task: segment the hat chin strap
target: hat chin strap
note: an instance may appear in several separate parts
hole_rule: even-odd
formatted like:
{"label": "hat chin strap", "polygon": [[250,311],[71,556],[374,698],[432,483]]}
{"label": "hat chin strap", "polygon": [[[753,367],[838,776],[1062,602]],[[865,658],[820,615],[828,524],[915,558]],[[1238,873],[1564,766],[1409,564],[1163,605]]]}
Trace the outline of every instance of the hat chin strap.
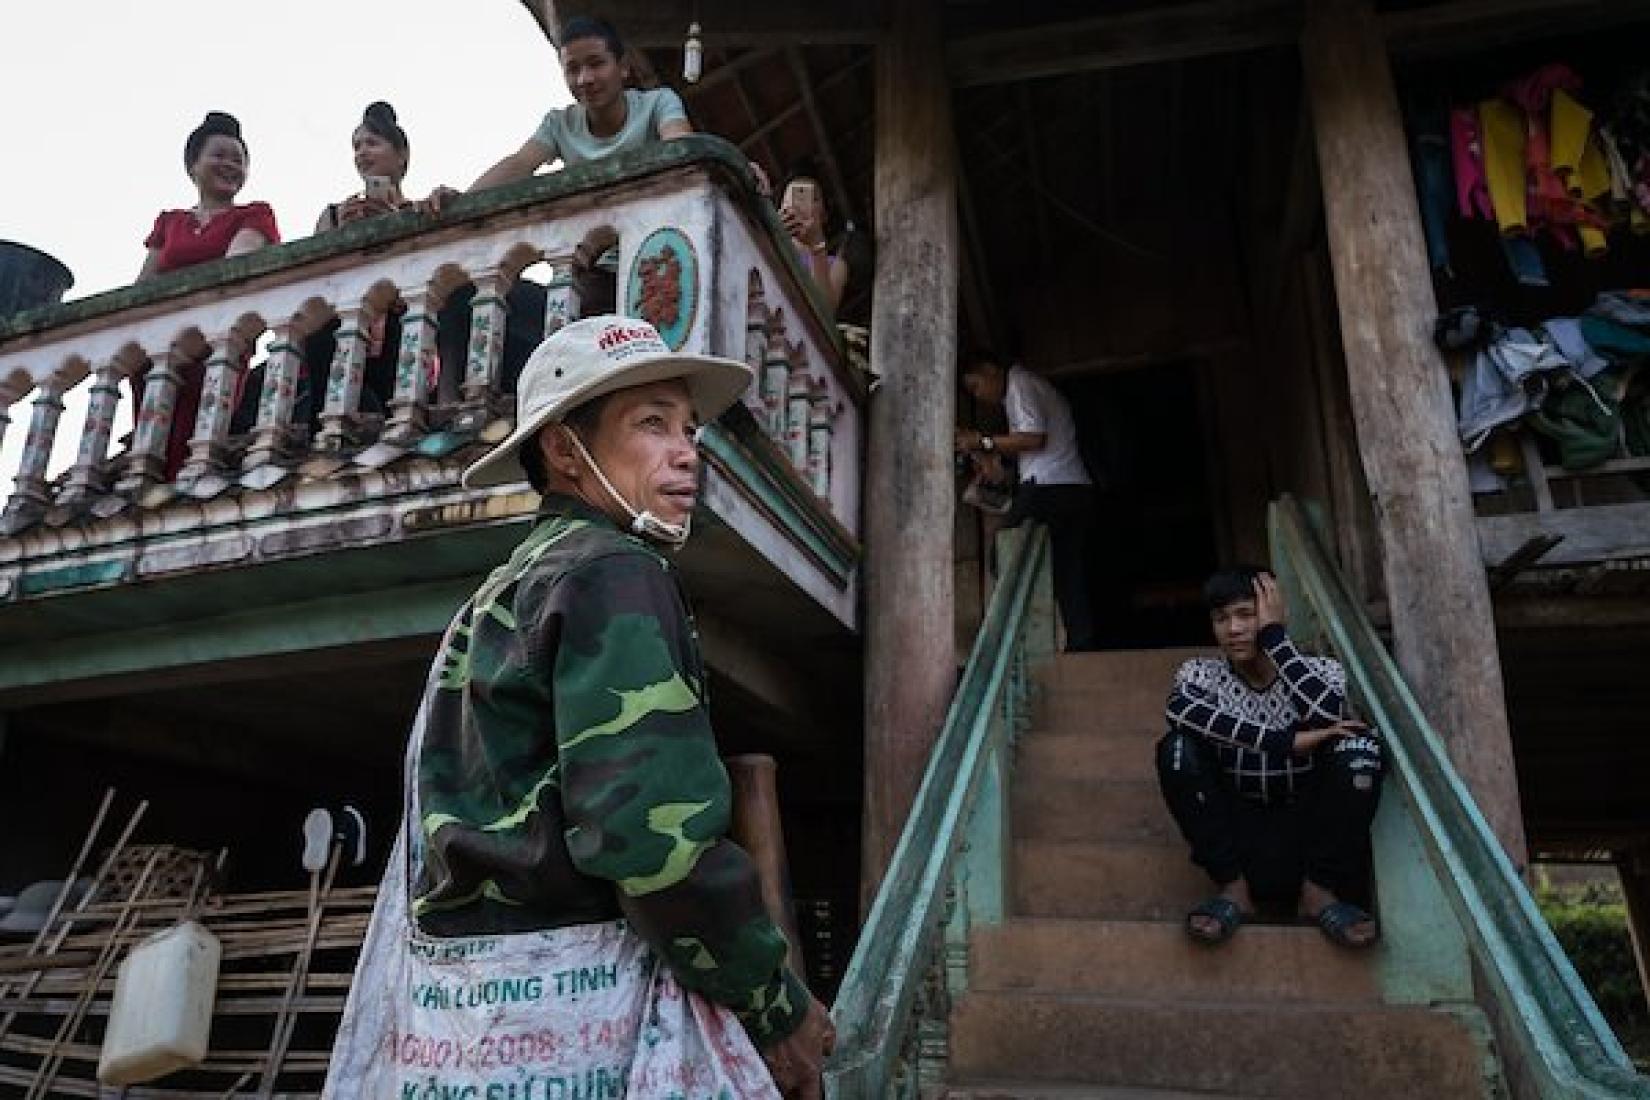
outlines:
{"label": "hat chin strap", "polygon": [[631,518],[629,529],[631,533],[666,545],[672,549],[680,549],[688,540],[691,528],[691,513],[683,524],[672,524],[664,521],[646,510],[636,510],[612,484],[588,450],[577,432],[568,426],[566,429],[574,444],[604,489],[625,511]]}

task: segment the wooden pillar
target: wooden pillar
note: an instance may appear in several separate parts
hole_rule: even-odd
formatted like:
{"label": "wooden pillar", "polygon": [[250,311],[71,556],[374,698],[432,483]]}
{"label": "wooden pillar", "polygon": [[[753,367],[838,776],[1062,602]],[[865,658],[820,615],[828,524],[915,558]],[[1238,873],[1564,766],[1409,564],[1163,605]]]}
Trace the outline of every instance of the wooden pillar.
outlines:
{"label": "wooden pillar", "polygon": [[949,87],[944,73],[939,0],[893,0],[891,26],[876,55],[875,108],[875,191],[877,250],[871,335],[871,366],[882,382],[871,403],[869,449],[865,482],[866,681],[865,806],[862,883],[869,899],[895,846],[954,688],[957,661],[952,639],[954,613],[952,440],[955,417],[958,242],[955,163]]}
{"label": "wooden pillar", "polygon": [[1321,0],[1309,6],[1302,57],[1312,112],[1352,407],[1381,539],[1384,576],[1391,606],[1397,660],[1429,716],[1448,742],[1451,757],[1516,866],[1524,866],[1526,851],[1493,615],[1476,533],[1463,453],[1456,432],[1445,366],[1430,340],[1436,308],[1397,96],[1372,0]]}
{"label": "wooden pillar", "polygon": [[1650,1007],[1650,845],[1622,854],[1618,854],[1617,869],[1623,892],[1630,936],[1642,990],[1646,999],[1646,1007]]}

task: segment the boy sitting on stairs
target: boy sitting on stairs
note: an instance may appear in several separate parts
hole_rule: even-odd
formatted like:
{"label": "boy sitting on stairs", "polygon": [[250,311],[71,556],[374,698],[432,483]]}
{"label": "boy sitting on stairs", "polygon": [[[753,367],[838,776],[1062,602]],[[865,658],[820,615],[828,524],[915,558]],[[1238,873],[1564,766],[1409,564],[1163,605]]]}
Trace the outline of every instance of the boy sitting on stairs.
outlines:
{"label": "boy sitting on stairs", "polygon": [[1187,914],[1187,932],[1200,942],[1224,943],[1255,910],[1255,898],[1296,900],[1301,917],[1315,922],[1332,942],[1350,948],[1368,948],[1380,935],[1376,920],[1344,897],[1363,893],[1368,874],[1369,829],[1378,803],[1383,771],[1381,746],[1365,725],[1347,717],[1344,670],[1334,659],[1301,655],[1285,633],[1285,601],[1272,574],[1250,565],[1215,574],[1205,585],[1205,597],[1221,658],[1190,659],[1179,669],[1166,706],[1169,730],[1157,745],[1157,768],[1163,795],[1192,851],[1191,857],[1213,880],[1218,892]]}

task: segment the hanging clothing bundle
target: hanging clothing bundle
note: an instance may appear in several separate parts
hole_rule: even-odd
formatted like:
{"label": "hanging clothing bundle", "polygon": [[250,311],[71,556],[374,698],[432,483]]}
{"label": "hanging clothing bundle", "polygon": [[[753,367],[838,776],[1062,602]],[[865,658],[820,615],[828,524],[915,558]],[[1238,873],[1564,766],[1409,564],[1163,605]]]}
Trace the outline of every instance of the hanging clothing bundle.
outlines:
{"label": "hanging clothing bundle", "polygon": [[[1474,332],[1482,332],[1472,363],[1461,378],[1457,427],[1467,452],[1476,452],[1497,428],[1521,422],[1556,442],[1562,466],[1572,470],[1590,469],[1622,454],[1650,455],[1650,371],[1640,370],[1650,363],[1650,291],[1614,291],[1601,294],[1582,316],[1551,318],[1532,328],[1507,328],[1475,322]],[[1441,345],[1461,351],[1459,318],[1451,314],[1442,320],[1438,335]]]}
{"label": "hanging clothing bundle", "polygon": [[1443,221],[1451,211],[1460,218],[1495,221],[1508,266],[1522,285],[1547,286],[1548,279],[1537,240],[1596,259],[1608,253],[1608,230],[1625,224],[1635,232],[1650,232],[1650,71],[1628,80],[1610,108],[1608,119],[1600,119],[1582,100],[1582,79],[1568,66],[1554,62],[1505,85],[1498,94],[1473,104],[1453,106],[1446,121],[1436,113],[1420,113],[1414,118],[1416,171],[1430,260],[1435,271],[1448,271],[1450,261]]}

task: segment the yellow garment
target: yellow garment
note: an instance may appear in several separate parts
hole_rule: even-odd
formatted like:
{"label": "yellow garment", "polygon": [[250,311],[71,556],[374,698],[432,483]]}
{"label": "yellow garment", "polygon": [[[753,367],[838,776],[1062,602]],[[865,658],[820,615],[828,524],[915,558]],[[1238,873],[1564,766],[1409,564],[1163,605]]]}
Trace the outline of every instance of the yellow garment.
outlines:
{"label": "yellow garment", "polygon": [[1525,121],[1519,109],[1501,99],[1487,99],[1479,105],[1485,175],[1498,226],[1504,235],[1520,235],[1526,230]]}
{"label": "yellow garment", "polygon": [[[1608,163],[1597,136],[1589,136],[1576,171],[1569,182],[1571,194],[1607,212],[1612,182]],[[1599,258],[1608,252],[1608,246],[1605,234],[1601,229],[1585,224],[1579,224],[1578,229],[1585,255],[1589,258]]]}
{"label": "yellow garment", "polygon": [[1579,183],[1579,170],[1589,144],[1593,114],[1562,89],[1554,89],[1550,109],[1550,153],[1552,170],[1566,185],[1572,196],[1579,198],[1592,196],[1583,192]]}
{"label": "yellow garment", "polygon": [[1579,163],[1572,187],[1572,194],[1589,202],[1610,198],[1612,187],[1612,179],[1608,162],[1598,140],[1592,137],[1587,142]]}

